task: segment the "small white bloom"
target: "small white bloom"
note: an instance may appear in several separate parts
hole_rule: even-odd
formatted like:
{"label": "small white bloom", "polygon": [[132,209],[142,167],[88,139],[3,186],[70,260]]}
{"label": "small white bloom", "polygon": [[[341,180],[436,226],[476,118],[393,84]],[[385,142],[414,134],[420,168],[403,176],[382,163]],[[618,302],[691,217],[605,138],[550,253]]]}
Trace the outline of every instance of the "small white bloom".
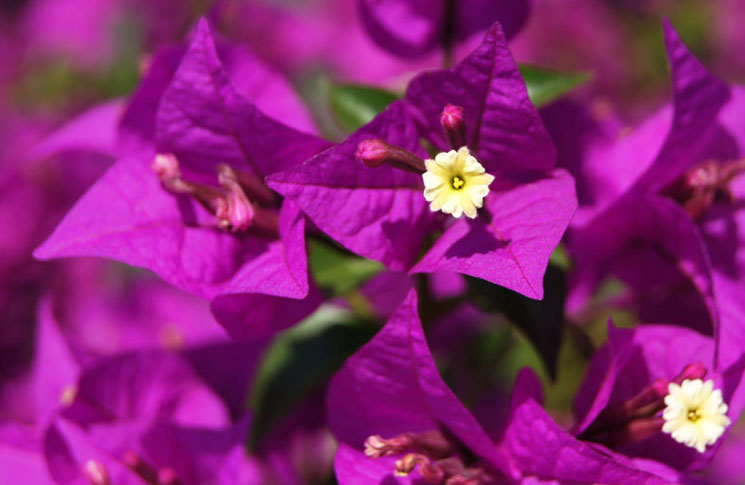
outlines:
{"label": "small white bloom", "polygon": [[725,428],[730,425],[730,420],[726,415],[728,407],[723,401],[721,390],[713,390],[714,380],[703,381],[699,379],[690,380],[685,379],[680,386],[671,382],[668,387],[668,394],[664,401],[667,407],[663,411],[664,424],[662,430],[671,435],[673,439],[690,447],[696,448],[699,452],[703,453],[708,445],[714,444],[724,432]]}
{"label": "small white bloom", "polygon": [[425,199],[429,202],[431,211],[435,212],[440,210],[458,219],[464,212],[468,218],[476,218],[477,209],[482,207],[484,198],[489,194],[489,186],[494,179],[492,175],[485,173],[485,169],[470,153],[467,147],[462,147],[457,151],[441,152],[432,159],[425,161],[427,171],[422,175],[425,187],[424,194]]}

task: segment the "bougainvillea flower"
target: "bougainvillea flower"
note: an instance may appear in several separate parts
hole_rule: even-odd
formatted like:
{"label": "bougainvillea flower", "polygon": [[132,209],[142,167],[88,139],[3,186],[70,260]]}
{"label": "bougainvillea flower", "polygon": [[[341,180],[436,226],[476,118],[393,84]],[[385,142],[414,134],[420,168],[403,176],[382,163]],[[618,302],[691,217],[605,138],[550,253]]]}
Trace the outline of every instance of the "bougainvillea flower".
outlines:
{"label": "bougainvillea flower", "polygon": [[[505,439],[497,445],[445,384],[439,374],[427,345],[416,310],[417,298],[413,289],[382,330],[346,362],[330,383],[327,398],[329,426],[340,442],[335,461],[335,470],[340,484],[366,483],[443,483],[447,478],[453,481],[471,479],[474,484],[500,483],[511,480],[524,483],[536,483],[536,478],[607,483],[663,483],[647,473],[637,471],[600,454],[562,430],[534,403],[543,416],[533,413],[531,419],[525,419],[529,410],[520,409],[516,418],[509,422]],[[538,384],[519,384],[514,394],[528,397]],[[545,454],[537,455],[537,450],[546,450]]]}
{"label": "bougainvillea flower", "polygon": [[[88,191],[45,243],[36,252],[36,257],[96,256],[105,257],[148,268],[179,288],[209,298],[222,294],[261,293],[279,297],[302,298],[308,293],[307,267],[304,243],[304,218],[290,201],[281,202],[263,183],[264,175],[293,166],[327,146],[324,141],[279,123],[259,110],[239,87],[253,85],[255,97],[269,96],[265,103],[275,102],[275,113],[287,112],[288,97],[276,95],[272,75],[245,51],[228,50],[223,54],[241,67],[232,69],[236,76],[259,76],[250,82],[232,82],[224,68],[206,21],[202,21],[166,88],[162,89],[162,77],[168,78],[167,68],[152,74],[131,102],[140,109],[126,112],[121,122],[120,149],[123,154],[111,169]],[[152,114],[152,106],[157,102],[157,113]]]}
{"label": "bougainvillea flower", "polygon": [[[691,301],[702,301],[704,310],[685,314],[676,310],[680,297],[664,300],[675,304],[665,306],[684,320],[673,322],[716,333],[718,341],[731,340],[745,344],[745,309],[736,289],[742,287],[741,224],[742,212],[740,208],[745,134],[741,121],[745,104],[741,87],[730,88],[706,70],[685,47],[669,23],[664,23],[664,34],[672,74],[674,97],[672,108],[664,108],[627,137],[621,139],[605,151],[598,150],[586,162],[587,171],[598,175],[595,180],[608,180],[607,188],[616,196],[606,198],[586,211],[569,237],[571,253],[579,256],[571,282],[570,311],[579,308],[603,277],[613,273],[641,293],[649,293],[653,282],[664,280],[663,287],[676,288],[669,283],[689,282]],[[731,365],[741,353],[729,345],[719,345],[719,357]],[[659,137],[659,132],[668,132],[665,139]]]}
{"label": "bougainvillea flower", "polygon": [[[639,466],[645,468],[644,462],[658,462],[683,472],[700,469],[710,461],[723,440],[721,436],[732,422],[736,421],[745,406],[745,388],[742,384],[744,365],[740,361],[724,367],[714,361],[714,339],[689,329],[670,325],[643,325],[633,329],[619,329],[609,323],[609,341],[593,357],[575,401],[576,424],[572,432],[582,439],[599,443],[635,459],[643,459]],[[684,414],[679,413],[681,404],[685,405]]]}
{"label": "bougainvillea flower", "polygon": [[501,0],[493,1],[476,0],[446,1],[433,2],[418,0],[358,0],[358,5],[363,24],[374,41],[383,48],[397,55],[408,57],[424,55],[439,46],[447,48],[454,43],[465,39],[477,32],[484,31],[497,20],[502,25],[507,38],[511,38],[522,26],[528,16],[530,9],[530,2],[523,0],[509,2]]}
{"label": "bougainvillea flower", "polygon": [[[405,99],[397,101],[346,140],[293,169],[273,174],[267,179],[270,186],[296,203],[320,229],[349,249],[365,257],[377,260],[396,271],[426,272],[443,271],[463,273],[482,278],[534,298],[543,298],[542,280],[550,253],[559,241],[576,207],[573,180],[566,172],[554,169],[555,150],[527,94],[525,85],[508,50],[501,28],[495,23],[480,46],[469,57],[451,70],[424,73],[410,83]],[[426,180],[445,175],[428,175],[424,159],[429,158],[419,141],[423,138],[441,153],[464,148],[485,170],[473,172],[474,180],[462,172],[445,182],[453,184],[443,204],[466,211],[477,210],[477,218],[462,217],[458,219],[431,211],[424,193]],[[444,233],[417,264],[425,239],[444,229]],[[481,187],[469,197],[458,197],[457,192],[470,190],[469,181]],[[480,210],[478,197],[488,190]],[[490,184],[486,174],[496,178]]]}
{"label": "bougainvillea flower", "polygon": [[530,369],[525,369],[518,374],[511,400],[509,417],[499,446],[509,454],[512,466],[520,471],[521,479],[519,483],[528,484],[557,483],[551,480],[557,480],[561,483],[598,483],[623,485],[627,483],[658,484],[678,483],[677,479],[669,479],[676,474],[660,463],[646,470],[633,460],[595,444],[579,440],[560,427],[540,405],[542,400],[540,382]]}

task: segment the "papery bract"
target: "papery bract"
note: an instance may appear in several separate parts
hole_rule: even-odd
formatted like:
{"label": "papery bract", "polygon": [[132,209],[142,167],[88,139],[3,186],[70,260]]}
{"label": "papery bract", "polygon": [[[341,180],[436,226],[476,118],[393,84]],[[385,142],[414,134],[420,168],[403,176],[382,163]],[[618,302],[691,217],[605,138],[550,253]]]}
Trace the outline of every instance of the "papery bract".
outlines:
{"label": "papery bract", "polygon": [[[513,399],[513,413],[507,422],[503,440],[497,446],[445,384],[439,374],[427,345],[416,311],[416,295],[413,289],[379,334],[349,359],[331,381],[327,398],[329,425],[340,443],[335,462],[336,473],[340,483],[417,483],[422,470],[408,476],[394,476],[394,471],[409,452],[424,454],[435,468],[454,457],[467,467],[466,476],[480,476],[478,483],[512,479],[526,484],[539,479],[572,480],[608,483],[666,483],[662,480],[598,453],[559,428],[533,399],[539,399],[540,385],[535,379],[518,378]],[[409,439],[416,440],[400,449],[384,448]],[[380,457],[372,458],[375,448],[362,452],[367,447],[379,446]],[[539,449],[545,452],[537,456]]]}
{"label": "papery bract", "polygon": [[[583,211],[569,237],[569,250],[578,256],[577,267],[571,278],[570,312],[578,311],[602,278],[610,274],[618,276],[640,294],[649,293],[655,282],[663,281],[662,288],[684,288],[687,280],[690,289],[664,300],[664,311],[660,308],[661,300],[648,302],[655,315],[680,324],[715,333],[718,343],[718,359],[724,359],[723,365],[730,365],[739,358],[739,352],[728,351],[724,341],[743,342],[742,325],[744,316],[735,288],[742,285],[736,247],[730,243],[721,244],[722,228],[726,224],[729,241],[739,240],[738,162],[745,154],[739,141],[744,135],[739,121],[744,108],[738,87],[731,88],[706,70],[685,47],[669,23],[664,23],[665,40],[672,74],[674,96],[672,108],[663,108],[630,135],[593,152],[585,161],[584,170],[610,189],[611,196],[600,199]],[[705,303],[686,313],[677,309],[680,300]],[[658,134],[667,129],[667,135],[662,142]],[[716,181],[705,177],[713,171]]]}

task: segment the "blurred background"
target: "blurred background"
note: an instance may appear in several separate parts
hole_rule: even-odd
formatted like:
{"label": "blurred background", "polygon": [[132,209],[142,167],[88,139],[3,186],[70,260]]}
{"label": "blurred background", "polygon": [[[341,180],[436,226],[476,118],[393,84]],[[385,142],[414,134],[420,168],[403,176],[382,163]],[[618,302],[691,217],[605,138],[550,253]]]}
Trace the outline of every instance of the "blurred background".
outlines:
{"label": "blurred background", "polygon": [[[147,272],[108,261],[83,259],[37,262],[31,255],[73,204],[112,162],[110,155],[69,147],[50,156],[43,145],[62,124],[94,105],[110,100],[103,109],[116,109],[137,84],[157,46],[183,41],[198,18],[206,15],[216,30],[228,39],[245,44],[270,65],[285,74],[306,102],[324,136],[339,140],[346,132],[331,108],[330,91],[335,83],[361,83],[401,91],[413,73],[442,63],[438,54],[415,59],[398,59],[375,46],[362,29],[352,0],[1,0],[0,9],[0,411],[23,414],[17,395],[24,390],[20,378],[29,370],[33,358],[40,301],[49,302],[52,313],[73,344],[105,355],[145,346],[187,348],[194,343],[227,338],[212,318],[206,302],[178,291]],[[670,89],[659,19],[667,14],[688,46],[708,67],[730,83],[745,83],[745,3],[741,0],[535,0],[526,24],[510,43],[517,60],[559,70],[591,72],[593,79],[571,95],[591,103],[596,117],[613,116],[630,125],[651,113],[669,99]],[[479,389],[491,388],[484,382],[503,382],[506,391],[520,366],[533,365],[545,378],[548,374],[528,339],[503,322],[467,312],[458,316],[458,323],[474,321],[473,334],[454,344],[447,325],[439,326],[431,342],[452,388],[468,405],[476,402]],[[589,355],[584,343],[593,347],[604,340],[604,315],[601,311],[584,334],[563,339],[554,382],[548,385],[548,405],[557,415],[566,414]],[[470,361],[448,361],[458,344],[466,346]],[[484,368],[494,371],[468,380],[460,377]],[[619,322],[633,323],[633,315],[616,317]],[[462,48],[466,51],[480,39],[476,38]]]}

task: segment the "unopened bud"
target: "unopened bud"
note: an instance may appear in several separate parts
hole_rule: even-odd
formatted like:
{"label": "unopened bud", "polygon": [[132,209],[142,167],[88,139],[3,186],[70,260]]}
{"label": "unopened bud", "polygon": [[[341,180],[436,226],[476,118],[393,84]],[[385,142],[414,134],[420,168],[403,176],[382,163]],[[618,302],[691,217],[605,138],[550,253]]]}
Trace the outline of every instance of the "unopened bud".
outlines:
{"label": "unopened bud", "polygon": [[395,462],[395,474],[398,476],[406,476],[412,472],[418,464],[429,464],[429,459],[425,456],[420,454],[410,453]]}
{"label": "unopened bud", "polygon": [[395,474],[398,476],[406,476],[412,472],[418,466],[420,475],[425,483],[439,484],[442,483],[446,476],[445,471],[436,463],[432,463],[428,457],[420,454],[410,453],[395,462]]}
{"label": "unopened bud", "polygon": [[175,470],[171,468],[161,468],[158,472],[157,477],[157,481],[158,485],[177,485],[181,483]]}
{"label": "unopened bud", "polygon": [[391,454],[400,453],[406,450],[411,445],[411,441],[406,433],[390,439],[384,439],[379,435],[372,435],[366,439],[364,445],[365,447],[364,451],[365,455],[371,458],[377,458]]}
{"label": "unopened bud", "polygon": [[359,143],[355,154],[356,158],[368,167],[375,168],[385,165],[389,165],[404,170],[420,174],[425,172],[426,168],[423,160],[414,154],[402,148],[391,145],[381,139],[367,139]]}
{"label": "unopened bud", "polygon": [[144,461],[138,453],[131,449],[124,452],[122,459],[123,463],[131,470],[143,479],[147,483],[154,483],[156,480],[156,472],[149,464]]}
{"label": "unopened bud", "polygon": [[156,174],[161,181],[180,177],[181,175],[177,158],[172,154],[156,154],[151,164],[151,168]]}
{"label": "unopened bud", "polygon": [[235,172],[228,166],[223,164],[218,167],[218,180],[226,192],[224,199],[224,203],[219,204],[216,208],[216,216],[221,227],[234,231],[244,230],[248,228],[252,225],[254,214],[254,207],[248,199],[238,181]]}
{"label": "unopened bud", "polygon": [[75,399],[77,395],[77,388],[75,384],[71,383],[64,387],[59,400],[61,406],[69,406]]}
{"label": "unopened bud", "polygon": [[446,138],[452,149],[457,150],[467,144],[466,133],[465,111],[462,107],[449,104],[444,107],[440,120]]}
{"label": "unopened bud", "polygon": [[[678,375],[670,381],[678,384],[682,384],[683,380],[689,380],[702,379],[706,376],[708,371],[706,367],[700,362],[690,364],[686,365]],[[667,386],[665,386],[665,394],[667,394]]]}
{"label": "unopened bud", "polygon": [[111,485],[107,470],[103,464],[95,460],[87,460],[84,464],[83,469],[83,473],[92,485]]}

